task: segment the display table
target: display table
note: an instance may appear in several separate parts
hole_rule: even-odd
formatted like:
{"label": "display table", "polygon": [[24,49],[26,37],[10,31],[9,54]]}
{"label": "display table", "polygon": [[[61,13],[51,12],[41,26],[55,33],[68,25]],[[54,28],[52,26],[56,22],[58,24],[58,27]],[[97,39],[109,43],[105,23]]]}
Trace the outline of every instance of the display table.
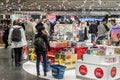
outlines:
{"label": "display table", "polygon": [[[113,80],[120,79],[120,65],[119,60],[114,63],[104,63],[103,61],[99,61],[99,58],[98,57],[96,58],[96,56],[92,56],[92,60],[89,61],[90,58],[88,58],[88,61],[84,60],[83,61],[81,60],[76,61],[76,77],[79,79],[84,79],[87,80],[85,79],[100,80]],[[98,59],[99,62],[96,61],[96,59],[98,58]],[[102,57],[101,59],[103,59]]]}
{"label": "display table", "polygon": [[[87,49],[89,48],[87,47],[75,47],[68,46],[64,47],[51,47],[52,56],[53,55],[57,53],[61,50],[65,49],[66,48],[73,48],[74,49],[76,54],[77,54],[77,59],[80,59],[81,58],[81,54],[85,54]],[[73,52],[74,52],[74,51],[73,50]],[[49,53],[48,52],[48,54],[49,54]]]}

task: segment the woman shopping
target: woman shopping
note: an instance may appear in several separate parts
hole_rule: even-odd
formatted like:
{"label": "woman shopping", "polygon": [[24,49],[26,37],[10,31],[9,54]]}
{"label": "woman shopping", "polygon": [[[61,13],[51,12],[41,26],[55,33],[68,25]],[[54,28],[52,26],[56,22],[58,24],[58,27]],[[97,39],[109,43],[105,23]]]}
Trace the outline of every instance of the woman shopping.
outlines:
{"label": "woman shopping", "polygon": [[25,36],[25,32],[23,28],[21,27],[23,26],[19,26],[19,23],[16,19],[13,23],[13,27],[10,28],[10,30],[8,38],[8,43],[11,44],[12,49],[13,48],[15,55],[15,66],[17,67],[21,65],[21,60],[23,49],[24,46],[27,45],[26,37]]}
{"label": "woman shopping", "polygon": [[48,50],[49,51],[50,51],[50,47],[48,39],[46,34],[45,29],[43,26],[40,26],[38,30],[37,28],[38,33],[35,35],[35,39],[34,42],[35,40],[34,45],[37,58],[36,65],[37,72],[37,76],[41,75],[40,74],[40,69],[39,68],[40,62],[41,58],[40,60],[41,56],[42,56],[44,67],[43,72],[44,70],[44,76],[47,76],[46,72],[47,72],[46,68],[47,60],[47,56],[46,58],[47,52],[46,47]]}

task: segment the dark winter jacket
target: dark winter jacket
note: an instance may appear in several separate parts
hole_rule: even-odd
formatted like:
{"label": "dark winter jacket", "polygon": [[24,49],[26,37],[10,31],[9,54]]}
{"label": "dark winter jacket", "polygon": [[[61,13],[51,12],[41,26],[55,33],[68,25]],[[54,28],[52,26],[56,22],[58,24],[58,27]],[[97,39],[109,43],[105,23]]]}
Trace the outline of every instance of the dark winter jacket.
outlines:
{"label": "dark winter jacket", "polygon": [[91,24],[89,28],[89,33],[94,34],[96,34],[98,30],[97,27],[97,25],[93,24]]}
{"label": "dark winter jacket", "polygon": [[[35,35],[35,39],[39,37],[41,37],[45,42],[46,46],[48,50],[49,51],[50,51],[50,47],[47,35],[45,34],[39,33]],[[42,49],[41,48],[41,50],[42,50]]]}

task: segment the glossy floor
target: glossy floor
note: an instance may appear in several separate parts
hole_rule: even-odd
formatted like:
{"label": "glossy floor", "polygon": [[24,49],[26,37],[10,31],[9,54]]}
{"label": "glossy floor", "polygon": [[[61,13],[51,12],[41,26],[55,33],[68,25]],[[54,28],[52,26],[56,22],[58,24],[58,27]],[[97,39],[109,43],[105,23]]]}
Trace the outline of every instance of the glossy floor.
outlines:
{"label": "glossy floor", "polygon": [[[33,75],[36,75],[35,63],[33,62],[28,61],[23,64],[23,69],[27,72]],[[70,69],[72,70],[66,70],[64,74],[64,78],[63,79],[58,79],[60,80],[79,80],[81,79],[77,79],[75,73],[75,69]],[[52,80],[59,80],[57,79],[56,79],[52,76],[52,72],[51,71],[47,73],[47,77],[44,77],[43,74],[43,70],[41,65],[40,68],[40,73],[41,71],[40,75],[41,73],[40,77]]]}
{"label": "glossy floor", "polygon": [[44,79],[30,74],[23,70],[22,67],[15,67],[13,63],[14,63],[14,60],[11,59],[11,50],[9,47],[8,49],[0,48],[0,80],[47,80],[49,79]]}

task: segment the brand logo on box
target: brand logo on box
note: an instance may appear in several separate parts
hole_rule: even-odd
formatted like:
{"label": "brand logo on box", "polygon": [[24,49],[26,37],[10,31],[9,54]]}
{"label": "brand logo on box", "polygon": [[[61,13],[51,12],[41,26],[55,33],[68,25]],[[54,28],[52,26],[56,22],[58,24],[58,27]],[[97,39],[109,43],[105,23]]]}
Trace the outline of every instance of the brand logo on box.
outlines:
{"label": "brand logo on box", "polygon": [[117,71],[116,67],[112,67],[111,72],[111,77],[115,77],[117,72]]}
{"label": "brand logo on box", "polygon": [[94,72],[94,75],[98,78],[102,78],[104,75],[104,73],[102,69],[100,68],[96,68]]}
{"label": "brand logo on box", "polygon": [[82,65],[79,67],[79,71],[81,75],[86,75],[87,73],[87,67],[84,65]]}

